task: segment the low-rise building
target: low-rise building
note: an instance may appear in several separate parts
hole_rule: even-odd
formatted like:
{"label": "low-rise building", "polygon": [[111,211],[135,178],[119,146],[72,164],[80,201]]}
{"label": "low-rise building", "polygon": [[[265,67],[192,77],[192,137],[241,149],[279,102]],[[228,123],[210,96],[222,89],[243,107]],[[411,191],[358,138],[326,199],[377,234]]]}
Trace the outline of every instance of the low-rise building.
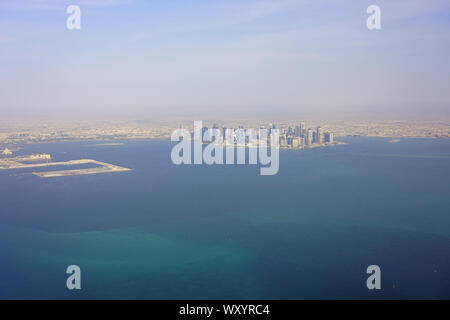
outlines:
{"label": "low-rise building", "polygon": [[7,156],[8,156],[12,155],[12,151],[11,151],[7,148],[6,148],[2,151],[2,155]]}
{"label": "low-rise building", "polygon": [[33,154],[30,156],[30,160],[34,161],[43,160],[51,160],[51,155],[49,154]]}

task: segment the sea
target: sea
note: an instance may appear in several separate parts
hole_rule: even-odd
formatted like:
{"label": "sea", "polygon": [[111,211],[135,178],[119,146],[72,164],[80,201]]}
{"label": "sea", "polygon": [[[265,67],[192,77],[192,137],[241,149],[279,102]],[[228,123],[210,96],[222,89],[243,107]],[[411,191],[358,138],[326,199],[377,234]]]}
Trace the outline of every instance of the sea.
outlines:
{"label": "sea", "polygon": [[[0,299],[450,299],[450,139],[427,139],[405,138],[394,144],[388,138],[346,137],[337,139],[349,143],[345,145],[301,150],[280,150],[280,167],[277,175],[261,176],[259,165],[173,165],[170,156],[173,142],[160,140],[124,141],[120,144],[110,144],[106,141],[65,142],[25,145],[15,154],[50,153],[56,161],[91,159],[131,168],[128,172],[46,178],[36,177],[29,169],[0,171]],[[69,265],[78,265],[81,271],[81,290],[68,290],[66,269]],[[369,290],[367,267],[379,265],[381,289]]]}

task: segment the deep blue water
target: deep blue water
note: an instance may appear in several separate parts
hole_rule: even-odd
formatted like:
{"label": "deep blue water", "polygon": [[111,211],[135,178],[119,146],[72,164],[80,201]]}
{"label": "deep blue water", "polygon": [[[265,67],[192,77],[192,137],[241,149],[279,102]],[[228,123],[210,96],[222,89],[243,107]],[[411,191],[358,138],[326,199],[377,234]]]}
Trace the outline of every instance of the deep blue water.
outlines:
{"label": "deep blue water", "polygon": [[[20,153],[44,152],[52,154],[56,160],[90,158],[132,168],[129,172],[45,179],[32,175],[30,171],[0,171],[0,298],[49,298],[230,299],[375,298],[450,299],[450,139],[403,139],[398,143],[388,143],[386,138],[345,138],[349,145],[299,151],[281,150],[280,155],[280,172],[274,176],[259,176],[259,166],[174,166],[170,160],[171,143],[167,141],[125,141],[123,146],[99,146],[97,142],[56,143],[24,146]],[[78,264],[82,271],[82,288],[79,292],[66,290],[66,266]],[[381,267],[381,290],[369,291],[366,287],[366,267],[373,264]]]}

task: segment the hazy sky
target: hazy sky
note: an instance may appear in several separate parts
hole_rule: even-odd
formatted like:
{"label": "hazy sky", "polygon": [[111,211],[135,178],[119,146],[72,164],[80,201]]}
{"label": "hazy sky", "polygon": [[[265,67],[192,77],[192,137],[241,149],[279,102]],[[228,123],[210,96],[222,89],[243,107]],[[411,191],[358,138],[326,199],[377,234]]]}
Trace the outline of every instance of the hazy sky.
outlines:
{"label": "hazy sky", "polygon": [[[0,110],[2,117],[95,116],[125,115],[132,117],[147,115],[186,115],[199,113],[236,115],[247,112],[290,114],[325,113],[336,114],[348,112],[367,113],[389,112],[411,114],[450,114],[450,0],[389,0],[383,1],[297,0],[91,0],[0,0]],[[67,30],[66,25],[66,7],[72,4],[80,5],[82,11],[81,30]],[[367,8],[371,3],[381,6],[381,30],[370,31],[366,28]]]}

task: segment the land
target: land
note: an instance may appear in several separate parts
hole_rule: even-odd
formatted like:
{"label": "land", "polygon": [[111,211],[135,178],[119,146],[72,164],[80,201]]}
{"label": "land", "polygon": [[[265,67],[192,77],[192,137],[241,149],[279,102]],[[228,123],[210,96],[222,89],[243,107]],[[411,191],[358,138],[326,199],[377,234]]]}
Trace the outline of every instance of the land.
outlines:
{"label": "land", "polygon": [[116,172],[131,171],[131,169],[114,165],[107,163],[89,159],[72,160],[61,162],[52,162],[24,163],[26,161],[32,161],[30,156],[23,156],[25,157],[4,158],[0,159],[0,170],[24,169],[41,167],[62,166],[71,166],[89,164],[94,164],[100,166],[93,168],[77,169],[67,170],[36,172],[31,173],[42,178],[60,177],[64,176],[83,175],[105,173]]}
{"label": "land", "polygon": [[[75,141],[98,140],[116,142],[122,140],[162,139],[170,139],[172,132],[176,129],[182,127],[192,131],[194,119],[180,118],[181,119],[155,120],[122,120],[100,121],[50,121],[0,120],[0,147],[12,147],[26,144],[65,141]],[[240,126],[248,128],[258,128],[262,126],[266,126],[270,123],[276,123],[279,128],[295,126],[304,121],[307,127],[314,127],[321,126],[323,130],[333,132],[335,137],[352,136],[362,136],[400,138],[410,137],[423,138],[450,138],[450,119],[446,118],[434,119],[408,119],[392,120],[374,119],[370,120],[358,119],[331,119],[307,118],[303,119],[299,117],[298,119],[212,119],[203,121],[206,126],[210,126],[214,123],[219,123],[222,127],[233,128]]]}
{"label": "land", "polygon": [[[17,157],[10,156],[26,144],[57,142],[78,141],[108,141],[97,145],[112,146],[118,146],[122,144],[121,140],[169,139],[176,128],[185,128],[192,132],[194,119],[180,118],[164,120],[121,120],[99,121],[48,121],[0,120],[0,148],[4,153],[0,158],[0,170],[24,169],[31,168],[59,166],[71,166],[93,164],[99,166],[94,168],[74,169],[40,172],[31,172],[35,175],[44,178],[129,171],[130,169],[90,159],[73,160],[62,162],[54,162],[50,159],[28,156]],[[385,137],[390,138],[389,143],[399,142],[399,138],[413,137],[418,138],[450,138],[450,118],[428,119],[388,120],[379,119],[375,120],[353,119],[298,119],[280,119],[239,119],[203,120],[204,125],[210,127],[217,122],[221,128],[261,128],[276,123],[277,128],[286,133],[286,128],[294,128],[301,123],[305,123],[307,128],[321,127],[322,132],[332,132],[334,137],[355,136]],[[332,142],[302,144],[295,149],[312,148],[344,144],[344,142],[330,140]],[[293,147],[280,145],[280,149]]]}

